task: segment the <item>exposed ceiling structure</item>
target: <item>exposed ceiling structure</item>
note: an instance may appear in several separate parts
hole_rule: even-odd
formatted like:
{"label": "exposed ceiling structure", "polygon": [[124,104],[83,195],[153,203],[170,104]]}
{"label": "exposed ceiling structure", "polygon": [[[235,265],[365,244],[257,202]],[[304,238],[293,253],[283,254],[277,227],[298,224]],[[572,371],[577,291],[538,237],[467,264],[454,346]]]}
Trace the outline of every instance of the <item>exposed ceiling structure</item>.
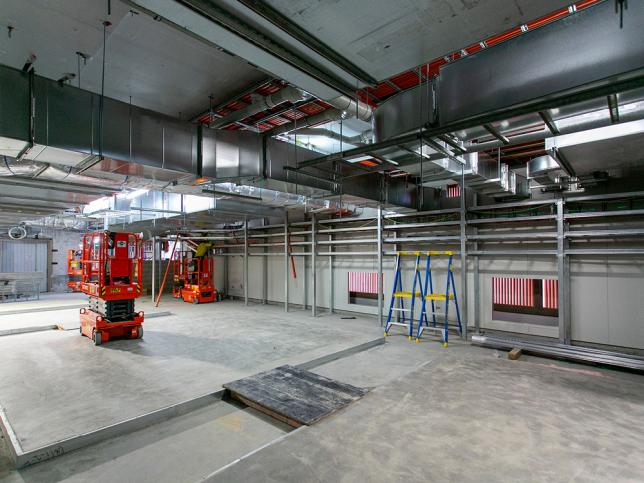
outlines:
{"label": "exposed ceiling structure", "polygon": [[[57,81],[69,72],[76,76],[68,82],[78,87],[80,71],[80,87],[100,94],[103,53],[103,21],[108,20],[112,24],[106,29],[105,96],[182,119],[189,119],[209,105],[209,95],[215,104],[226,101],[241,90],[267,79],[268,75],[238,57],[198,41],[173,28],[146,15],[139,14],[122,2],[115,0],[111,2],[111,14],[107,15],[107,1],[86,1],[6,0],[2,6],[2,27],[13,26],[11,38],[4,36],[0,53],[0,63],[21,69],[30,55],[36,54],[34,66],[39,74]],[[77,52],[82,53],[87,59],[77,56]]]}
{"label": "exposed ceiling structure", "polygon": [[[267,203],[239,193],[254,189],[289,194],[276,200],[277,206],[289,206],[288,195],[306,196],[294,204],[304,208],[320,197],[363,205],[378,203],[401,209],[421,209],[434,198],[431,190],[462,181],[479,194],[499,199],[530,197],[538,185],[537,176],[529,183],[527,163],[539,157],[548,176],[538,178],[560,190],[579,181],[567,156],[587,156],[589,152],[568,146],[559,150],[552,139],[581,131],[638,121],[643,113],[640,81],[609,89],[592,84],[642,66],[637,63],[637,43],[623,41],[634,33],[632,22],[620,30],[612,8],[598,0],[584,0],[571,5],[560,1],[494,0],[489,2],[441,1],[370,2],[362,11],[350,2],[287,1],[116,0],[109,2],[7,0],[1,25],[8,30],[0,52],[0,63],[17,70],[7,76],[22,81],[24,98],[36,99],[28,116],[26,100],[9,107],[22,115],[17,127],[1,123],[0,154],[5,155],[2,183],[20,182],[28,192],[5,192],[4,224],[25,220],[26,213],[17,206],[32,197],[29,216],[46,215],[116,193],[127,194],[139,189],[185,195],[210,196],[214,186],[232,182],[238,187],[225,195],[249,206],[247,214]],[[585,61],[608,53],[593,43],[593,30],[578,20],[589,18],[624,48],[612,54],[597,78],[590,78]],[[561,93],[580,86],[595,89],[579,99]],[[28,61],[39,75],[60,83],[27,80]],[[639,160],[617,164],[611,175],[622,175]],[[592,51],[570,55],[577,37]],[[12,83],[3,73],[0,89],[7,89]],[[628,11],[633,19],[641,15],[636,6]],[[46,207],[35,201],[48,199],[56,203]],[[514,89],[521,74],[521,84],[534,88]],[[603,179],[585,178],[586,187]],[[619,143],[619,133],[606,142]]]}
{"label": "exposed ceiling structure", "polygon": [[468,46],[569,5],[571,1],[553,0],[501,0],[479,1],[444,0],[405,0],[393,2],[386,0],[378,0],[359,5],[350,0],[333,1],[297,0],[268,0],[268,4],[334,50],[343,54],[347,59],[381,81],[409,69]]}

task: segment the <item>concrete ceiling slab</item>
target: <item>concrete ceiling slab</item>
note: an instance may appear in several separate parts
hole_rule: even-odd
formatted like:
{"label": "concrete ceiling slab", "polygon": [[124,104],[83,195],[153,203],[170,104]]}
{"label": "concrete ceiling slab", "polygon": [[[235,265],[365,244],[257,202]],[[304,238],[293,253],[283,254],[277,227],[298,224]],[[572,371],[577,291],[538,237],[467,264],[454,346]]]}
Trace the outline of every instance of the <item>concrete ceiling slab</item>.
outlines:
{"label": "concrete ceiling slab", "polygon": [[361,0],[266,0],[271,6],[327,45],[378,79],[385,79],[424,63],[458,50],[569,5],[571,0]]}
{"label": "concrete ceiling slab", "polygon": [[[80,87],[100,93],[102,63],[103,21],[107,19],[113,24],[108,30],[106,56],[105,95],[125,102],[173,116],[188,119],[207,108],[211,93],[215,104],[225,101],[246,86],[251,86],[269,76],[239,58],[205,44],[165,24],[154,20],[148,16],[131,12],[129,7],[117,0],[112,0],[112,15],[107,15],[106,2],[67,0],[3,0],[1,27],[14,26],[11,38],[0,32],[0,63],[20,69],[31,52],[38,56],[35,67],[39,74],[52,79],[60,79],[66,72],[77,73],[78,65],[77,50],[90,56],[86,64],[81,62]],[[78,86],[78,78],[70,82]]]}

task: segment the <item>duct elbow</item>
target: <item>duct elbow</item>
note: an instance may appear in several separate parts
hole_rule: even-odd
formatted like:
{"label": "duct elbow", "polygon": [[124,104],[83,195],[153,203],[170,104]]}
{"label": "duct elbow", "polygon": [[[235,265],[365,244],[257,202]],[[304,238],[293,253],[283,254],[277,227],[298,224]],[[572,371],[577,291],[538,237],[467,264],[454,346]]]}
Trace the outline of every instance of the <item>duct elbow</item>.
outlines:
{"label": "duct elbow", "polygon": [[373,114],[371,107],[367,103],[362,103],[345,95],[341,95],[341,96],[327,101],[330,105],[347,113],[347,117],[354,117],[363,121],[370,122]]}

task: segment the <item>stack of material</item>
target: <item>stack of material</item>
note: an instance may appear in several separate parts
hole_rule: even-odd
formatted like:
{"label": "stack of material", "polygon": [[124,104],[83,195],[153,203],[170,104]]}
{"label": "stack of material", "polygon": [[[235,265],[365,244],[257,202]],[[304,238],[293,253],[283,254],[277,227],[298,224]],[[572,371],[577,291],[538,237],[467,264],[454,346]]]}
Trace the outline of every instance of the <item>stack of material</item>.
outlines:
{"label": "stack of material", "polygon": [[40,279],[44,278],[41,272],[11,272],[9,273],[0,273],[0,302],[19,300],[38,299],[39,293]]}

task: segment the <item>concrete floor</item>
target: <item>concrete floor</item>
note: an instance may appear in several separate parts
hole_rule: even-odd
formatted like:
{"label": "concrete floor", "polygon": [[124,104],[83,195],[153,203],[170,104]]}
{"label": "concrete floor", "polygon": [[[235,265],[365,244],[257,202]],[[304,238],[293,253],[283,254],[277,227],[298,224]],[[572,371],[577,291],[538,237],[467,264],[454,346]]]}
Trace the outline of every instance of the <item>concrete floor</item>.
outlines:
{"label": "concrete floor", "polygon": [[515,361],[507,361],[505,353],[454,343],[445,351],[436,344],[414,344],[388,340],[386,345],[316,369],[321,374],[354,384],[363,385],[388,379],[389,363],[394,360],[393,377],[405,372],[401,362],[407,360],[412,371],[381,386],[337,415],[309,428],[297,432],[213,475],[209,481],[234,482],[405,482],[594,481],[599,482],[644,481],[644,430],[644,377],[637,375],[528,357]]}
{"label": "concrete floor", "polygon": [[0,481],[7,483],[91,482],[96,483],[126,482],[155,483],[198,482],[215,470],[233,462],[246,454],[287,434],[291,428],[249,408],[243,408],[227,402],[221,401],[214,404],[148,428],[82,449],[19,471],[11,471],[8,456],[3,455],[0,445]]}
{"label": "concrete floor", "polygon": [[[639,456],[644,448],[644,379],[641,375],[526,356],[517,361],[508,361],[505,353],[471,346],[454,339],[446,350],[437,341],[408,342],[404,336],[388,336],[386,344],[315,368],[314,372],[352,384],[373,389],[365,398],[315,425],[288,434],[289,429],[251,410],[222,401],[166,422],[19,471],[11,470],[0,448],[0,479],[3,483],[77,481],[200,481],[208,474],[211,481],[234,482],[273,481],[278,482],[485,481],[644,481],[644,460]],[[250,319],[257,310],[271,319],[273,307],[241,307],[233,303],[229,312]],[[278,343],[275,333],[265,335],[264,344]],[[310,328],[309,320],[300,314],[300,327]],[[338,321],[361,329],[361,321]],[[165,365],[181,363],[180,357],[166,359]],[[320,317],[325,323],[332,318]]]}
{"label": "concrete floor", "polygon": [[[0,401],[25,451],[218,390],[223,383],[287,363],[298,364],[379,338],[382,334],[373,319],[341,320],[339,316],[324,316],[312,319],[309,312],[296,311],[285,314],[280,306],[246,306],[236,301],[217,304],[192,305],[168,299],[157,310],[171,310],[175,315],[150,319],[144,323],[145,336],[143,340],[115,340],[98,348],[75,331],[50,331],[0,337]],[[33,314],[34,319],[52,315],[52,311]],[[25,325],[34,325],[25,319]]]}

